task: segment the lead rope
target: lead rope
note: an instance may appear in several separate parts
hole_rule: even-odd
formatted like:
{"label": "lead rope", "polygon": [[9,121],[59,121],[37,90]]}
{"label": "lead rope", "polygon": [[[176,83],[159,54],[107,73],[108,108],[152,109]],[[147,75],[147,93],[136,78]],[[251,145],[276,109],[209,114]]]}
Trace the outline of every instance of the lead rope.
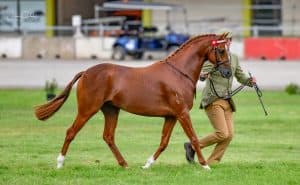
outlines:
{"label": "lead rope", "polygon": [[[227,89],[227,96],[220,96],[217,92],[214,85],[213,81],[209,78],[210,83],[210,87],[218,98],[227,99],[228,99],[235,95],[242,90],[245,86],[245,84],[248,84],[250,80],[251,79],[247,80],[247,82],[246,83],[241,85],[234,90],[232,91],[229,90],[232,88],[229,88],[230,84],[230,80],[228,78]],[[217,71],[218,71],[218,65],[214,70],[209,73],[213,73]],[[229,55],[229,61],[231,61],[231,55]],[[218,56],[216,50],[215,51],[215,55]]]}
{"label": "lead rope", "polygon": [[210,87],[211,89],[218,98],[227,99],[228,99],[240,92],[245,86],[245,84],[248,84],[250,80],[249,78],[246,82],[246,83],[241,85],[234,90],[232,91],[228,90],[230,89],[229,86],[229,80],[228,78],[227,89],[227,94],[228,92],[227,96],[220,96],[217,92],[214,85],[213,81],[209,78],[210,83]]}

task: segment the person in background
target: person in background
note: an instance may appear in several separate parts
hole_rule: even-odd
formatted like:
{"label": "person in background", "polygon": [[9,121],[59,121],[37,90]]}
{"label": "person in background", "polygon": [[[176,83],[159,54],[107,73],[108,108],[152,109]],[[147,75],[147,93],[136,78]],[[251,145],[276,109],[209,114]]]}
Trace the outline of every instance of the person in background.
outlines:
{"label": "person in background", "polygon": [[[250,86],[257,81],[254,77],[251,78],[244,73],[240,66],[239,61],[237,55],[233,54],[230,50],[232,39],[232,32],[227,29],[218,30],[218,34],[228,33],[227,38],[226,36],[227,43],[226,43],[229,55],[229,60],[231,65],[232,75],[229,79],[227,79],[221,76],[220,72],[216,71],[214,73],[214,65],[207,60],[204,64],[202,70],[200,74],[200,81],[207,81],[203,90],[200,108],[205,110],[206,113],[214,130],[214,132],[200,139],[199,140],[201,149],[211,145],[215,145],[215,147],[211,154],[207,160],[208,164],[212,164],[220,162],[222,158],[234,135],[234,131],[233,112],[235,112],[236,108],[232,99],[231,94],[232,90],[232,85],[233,77],[235,77],[240,84]],[[194,163],[194,158],[195,152],[190,142],[186,142],[188,143],[184,143],[184,147],[186,154],[186,158],[189,163]]]}

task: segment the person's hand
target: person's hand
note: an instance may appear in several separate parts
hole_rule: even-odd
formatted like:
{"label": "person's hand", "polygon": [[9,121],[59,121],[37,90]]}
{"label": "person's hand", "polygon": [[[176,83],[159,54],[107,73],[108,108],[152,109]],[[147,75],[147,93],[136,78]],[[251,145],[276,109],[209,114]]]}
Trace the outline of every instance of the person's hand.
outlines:
{"label": "person's hand", "polygon": [[250,77],[250,81],[249,81],[251,86],[254,86],[252,85],[256,84],[256,78],[254,77]]}
{"label": "person's hand", "polygon": [[200,81],[204,81],[205,79],[209,77],[209,73],[205,72],[207,73],[200,73]]}

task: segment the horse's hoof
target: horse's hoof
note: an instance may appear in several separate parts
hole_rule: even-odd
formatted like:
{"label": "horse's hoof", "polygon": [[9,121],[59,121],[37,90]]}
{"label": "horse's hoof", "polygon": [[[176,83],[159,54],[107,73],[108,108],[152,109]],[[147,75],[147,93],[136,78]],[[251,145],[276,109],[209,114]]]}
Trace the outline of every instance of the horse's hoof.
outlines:
{"label": "horse's hoof", "polygon": [[61,169],[63,166],[64,161],[65,157],[60,153],[58,157],[57,158],[57,169]]}
{"label": "horse's hoof", "polygon": [[149,169],[150,166],[145,165],[140,167],[143,169]]}
{"label": "horse's hoof", "polygon": [[144,169],[148,169],[155,161],[153,156],[151,156],[147,161],[145,165],[141,167]]}
{"label": "horse's hoof", "polygon": [[202,168],[207,171],[211,171],[211,168],[207,165],[202,165]]}
{"label": "horse's hoof", "polygon": [[122,162],[121,162],[118,164],[124,168],[128,168],[128,164],[124,161]]}

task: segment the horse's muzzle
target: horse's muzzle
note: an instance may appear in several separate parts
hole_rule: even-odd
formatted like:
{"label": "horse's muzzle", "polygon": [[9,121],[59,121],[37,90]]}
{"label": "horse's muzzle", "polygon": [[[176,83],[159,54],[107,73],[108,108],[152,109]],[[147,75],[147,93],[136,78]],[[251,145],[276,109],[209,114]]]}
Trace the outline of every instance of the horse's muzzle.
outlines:
{"label": "horse's muzzle", "polygon": [[222,77],[227,78],[227,79],[231,77],[232,75],[231,69],[227,69],[222,67],[219,67],[219,72],[220,72]]}

